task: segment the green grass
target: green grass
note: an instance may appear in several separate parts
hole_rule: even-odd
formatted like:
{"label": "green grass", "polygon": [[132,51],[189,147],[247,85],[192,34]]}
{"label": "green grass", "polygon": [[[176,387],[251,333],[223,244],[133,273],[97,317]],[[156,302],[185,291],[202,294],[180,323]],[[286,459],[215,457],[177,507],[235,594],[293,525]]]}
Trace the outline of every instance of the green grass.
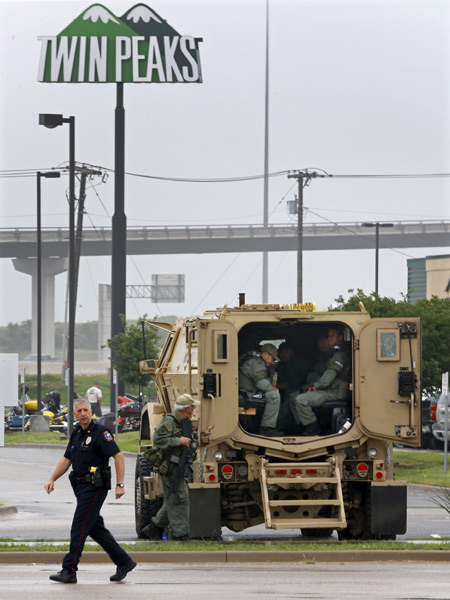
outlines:
{"label": "green grass", "polygon": [[[206,540],[197,540],[189,543],[169,542],[156,543],[148,542],[139,542],[135,544],[120,544],[127,552],[178,551],[268,551],[337,551],[392,550],[396,551],[405,550],[450,550],[450,543],[444,540],[432,544],[428,543],[386,542],[375,541],[347,542],[274,542],[218,542]],[[44,542],[31,546],[18,542],[11,545],[3,544],[0,539],[0,552],[68,552],[69,544],[54,545]],[[87,545],[84,550],[98,552],[103,551],[99,545]]]}
{"label": "green grass", "polygon": [[410,483],[435,486],[450,487],[450,457],[447,476],[444,473],[444,456],[442,453],[432,452],[394,451],[394,467],[397,480],[404,480]]}
{"label": "green grass", "polygon": [[[67,439],[60,440],[61,434],[57,432],[26,432],[23,436],[21,431],[16,431],[12,432],[5,432],[5,444],[46,444],[67,445]],[[122,451],[134,452],[138,453],[139,441],[139,432],[136,432],[119,433],[117,442]]]}
{"label": "green grass", "polygon": [[[97,381],[102,392],[102,406],[106,407],[110,407],[110,377],[109,373],[101,373],[92,375],[76,375],[74,378],[74,389],[80,396],[85,397],[86,391]],[[56,390],[61,394],[61,405],[67,405],[67,387],[59,374],[43,374],[41,378],[41,399],[45,400],[46,393]],[[37,399],[37,375],[29,374],[26,378],[26,383],[29,387],[28,396],[32,399]],[[150,381],[143,392],[148,396],[156,396],[156,391],[155,384]],[[138,390],[128,386],[125,393],[137,396]]]}
{"label": "green grass", "polygon": [[[74,389],[80,396],[85,397],[86,392],[95,382],[99,383],[102,394],[102,402],[103,406],[109,406],[110,402],[110,377],[109,373],[86,375],[77,375],[74,379]],[[44,401],[46,393],[56,390],[61,394],[61,405],[67,405],[67,388],[64,381],[61,380],[61,374],[43,374],[41,378],[41,397]],[[26,379],[26,383],[29,387],[28,395],[32,399],[37,399],[37,375],[27,375]]]}

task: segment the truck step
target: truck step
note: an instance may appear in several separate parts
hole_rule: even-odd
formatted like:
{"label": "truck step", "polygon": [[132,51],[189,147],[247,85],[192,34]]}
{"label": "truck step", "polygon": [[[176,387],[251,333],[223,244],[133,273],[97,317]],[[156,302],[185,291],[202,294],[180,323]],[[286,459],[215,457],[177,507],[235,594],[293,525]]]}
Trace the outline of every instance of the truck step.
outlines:
{"label": "truck step", "polygon": [[270,463],[266,458],[261,457],[260,481],[266,527],[274,529],[313,528],[346,528],[346,523],[340,473],[338,466],[330,462],[320,463]]}

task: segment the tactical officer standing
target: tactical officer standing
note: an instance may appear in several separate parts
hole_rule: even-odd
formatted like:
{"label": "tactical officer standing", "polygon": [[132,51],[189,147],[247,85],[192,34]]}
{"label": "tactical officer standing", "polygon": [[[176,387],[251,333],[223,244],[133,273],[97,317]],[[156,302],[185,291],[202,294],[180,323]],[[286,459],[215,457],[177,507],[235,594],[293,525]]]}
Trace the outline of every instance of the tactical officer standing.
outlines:
{"label": "tactical officer standing", "polygon": [[276,386],[276,374],[272,366],[275,360],[278,360],[277,348],[273,344],[267,343],[262,346],[259,353],[253,351],[247,352],[245,356],[240,360],[239,373],[239,391],[251,394],[258,392],[264,393],[265,399],[265,403],[264,410],[258,435],[277,437],[282,436],[283,432],[276,429],[276,425],[280,407],[280,393]]}
{"label": "tactical officer standing", "polygon": [[51,580],[63,583],[76,583],[78,564],[88,535],[106,551],[117,567],[116,572],[110,577],[110,581],[119,581],[125,578],[128,572],[135,568],[136,564],[128,554],[124,551],[105,527],[100,511],[111,485],[111,474],[108,462],[111,456],[115,459],[116,480],[115,497],[117,499],[124,495],[124,458],[108,429],[92,420],[92,412],[89,402],[85,399],[77,399],[74,404],[74,416],[79,422],[72,434],[65,452],[45,486],[48,495],[54,490],[54,483],[72,466],[72,471],[69,476],[77,501],[71,529],[70,549],[62,561],[62,571],[50,576]]}
{"label": "tactical officer standing", "polygon": [[326,400],[347,399],[350,394],[349,386],[350,376],[350,359],[342,347],[343,333],[338,327],[331,327],[328,332],[328,340],[330,348],[326,357],[326,368],[317,380],[308,384],[305,393],[293,392],[290,396],[290,406],[296,422],[305,426],[301,435],[310,436],[320,434],[320,428],[312,407],[321,406]]}
{"label": "tactical officer standing", "polygon": [[159,472],[163,486],[164,502],[161,508],[146,527],[142,529],[142,536],[151,540],[160,540],[164,529],[170,525],[172,540],[189,541],[189,493],[188,482],[192,462],[196,447],[192,444],[193,431],[191,419],[195,406],[200,405],[200,401],[195,399],[189,394],[185,393],[178,397],[175,404],[175,411],[166,415],[156,429],[153,438],[153,447],[162,451],[163,460],[159,468]]}

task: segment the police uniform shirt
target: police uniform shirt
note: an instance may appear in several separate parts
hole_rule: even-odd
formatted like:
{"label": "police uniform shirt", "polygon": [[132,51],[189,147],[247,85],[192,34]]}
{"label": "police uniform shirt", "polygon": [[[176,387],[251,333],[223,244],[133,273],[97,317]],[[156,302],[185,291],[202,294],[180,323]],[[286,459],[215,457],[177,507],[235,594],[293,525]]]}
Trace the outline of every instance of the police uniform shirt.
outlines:
{"label": "police uniform shirt", "polygon": [[121,451],[120,450],[110,432],[106,427],[92,421],[86,431],[79,425],[74,428],[64,456],[72,462],[72,466],[75,477],[80,477],[89,473],[91,467],[97,467],[101,469],[107,467],[109,458]]}

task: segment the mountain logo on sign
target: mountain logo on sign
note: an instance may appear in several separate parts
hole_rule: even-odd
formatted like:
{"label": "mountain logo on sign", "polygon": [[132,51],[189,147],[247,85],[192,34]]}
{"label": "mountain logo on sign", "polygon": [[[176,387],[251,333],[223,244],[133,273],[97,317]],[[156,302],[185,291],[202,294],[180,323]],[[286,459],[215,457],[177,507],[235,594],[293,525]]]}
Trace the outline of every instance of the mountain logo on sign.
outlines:
{"label": "mountain logo on sign", "polygon": [[202,38],[181,35],[161,17],[147,5],[141,3],[134,5],[119,18],[102,4],[94,4],[89,7],[56,36],[40,36],[41,46],[38,81],[46,83],[109,83],[113,82],[136,83],[202,83],[199,46]]}

